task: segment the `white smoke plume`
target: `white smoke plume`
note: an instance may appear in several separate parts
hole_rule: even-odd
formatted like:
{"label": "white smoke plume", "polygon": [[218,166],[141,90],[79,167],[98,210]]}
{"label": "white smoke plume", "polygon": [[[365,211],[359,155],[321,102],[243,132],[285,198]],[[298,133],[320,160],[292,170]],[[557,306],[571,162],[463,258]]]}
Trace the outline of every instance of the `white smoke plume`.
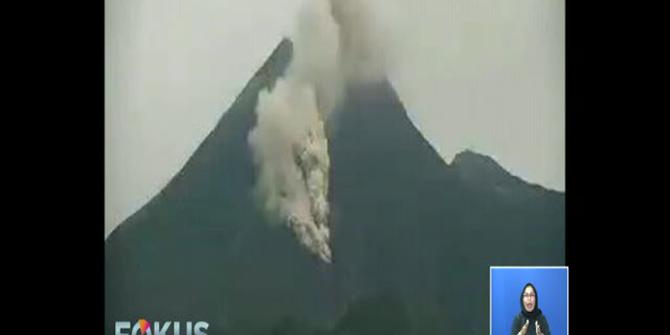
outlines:
{"label": "white smoke plume", "polygon": [[309,0],[299,14],[297,30],[293,39],[293,57],[284,77],[278,79],[272,91],[264,90],[260,92],[256,109],[258,123],[248,136],[258,170],[257,191],[261,197],[265,210],[291,228],[302,245],[328,263],[333,259],[329,244],[330,232],[328,220],[330,207],[327,199],[330,161],[324,125],[328,115],[342,98],[346,83],[381,79],[384,65],[380,60],[381,46],[373,42],[368,12],[361,0]]}

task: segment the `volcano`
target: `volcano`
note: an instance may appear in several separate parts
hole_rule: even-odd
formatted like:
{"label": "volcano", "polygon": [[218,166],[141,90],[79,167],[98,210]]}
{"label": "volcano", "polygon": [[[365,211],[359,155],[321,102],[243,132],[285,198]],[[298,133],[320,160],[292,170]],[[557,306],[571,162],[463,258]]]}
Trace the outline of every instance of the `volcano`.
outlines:
{"label": "volcano", "polygon": [[444,161],[413,124],[389,81],[348,86],[346,96],[326,122],[331,165],[329,190],[332,264],[324,263],[300,245],[288,227],[269,223],[254,197],[256,170],[247,138],[256,121],[255,108],[259,91],[272,86],[291,60],[292,44],[287,38],[280,43],[177,175],[148,203],[118,226],[105,241],[105,334],[114,334],[114,321],[208,321],[208,334],[483,334],[489,331],[489,265],[563,265],[565,261],[565,194],[527,183],[506,171],[491,158],[468,150],[458,154],[449,165]]}

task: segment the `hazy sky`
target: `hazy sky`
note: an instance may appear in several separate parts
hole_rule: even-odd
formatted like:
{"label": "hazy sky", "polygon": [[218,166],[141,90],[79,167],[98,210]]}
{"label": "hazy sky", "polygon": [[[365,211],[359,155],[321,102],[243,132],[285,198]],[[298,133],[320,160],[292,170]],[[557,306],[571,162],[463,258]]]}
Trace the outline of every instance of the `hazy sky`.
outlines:
{"label": "hazy sky", "polygon": [[[414,123],[448,162],[460,151],[467,148],[492,156],[506,169],[528,181],[559,190],[565,188],[564,57],[564,0],[372,0],[373,7],[390,43],[387,51],[392,57],[389,76]],[[216,123],[243,87],[284,36],[290,34],[299,7],[304,0],[105,0],[105,234],[147,202],[175,175]]]}

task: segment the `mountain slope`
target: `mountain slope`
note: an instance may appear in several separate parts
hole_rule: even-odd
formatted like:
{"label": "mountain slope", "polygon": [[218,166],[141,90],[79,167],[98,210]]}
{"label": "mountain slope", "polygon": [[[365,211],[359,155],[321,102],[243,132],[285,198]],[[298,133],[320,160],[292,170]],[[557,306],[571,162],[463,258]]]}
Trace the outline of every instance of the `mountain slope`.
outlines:
{"label": "mountain slope", "polygon": [[471,152],[460,153],[450,165],[445,163],[411,122],[395,92],[387,81],[348,88],[347,97],[327,122],[331,160],[330,191],[333,264],[325,264],[301,247],[287,227],[269,224],[253,199],[255,171],[246,137],[255,122],[255,106],[259,89],[270,87],[286,68],[291,56],[291,42],[283,40],[176,177],[157,196],[115,229],[105,243],[106,333],[112,334],[115,320],[204,320],[210,323],[208,334],[309,334],[313,333],[354,334],[481,334],[488,330],[488,265],[559,265],[564,263],[564,195],[528,184],[510,175],[488,157]]}

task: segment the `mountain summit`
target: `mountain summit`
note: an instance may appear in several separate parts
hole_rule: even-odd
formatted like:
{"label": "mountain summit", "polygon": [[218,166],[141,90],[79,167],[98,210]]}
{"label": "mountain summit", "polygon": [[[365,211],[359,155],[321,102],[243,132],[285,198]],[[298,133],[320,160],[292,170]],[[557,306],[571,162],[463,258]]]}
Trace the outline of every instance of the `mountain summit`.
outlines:
{"label": "mountain summit", "polygon": [[459,153],[451,164],[446,164],[409,119],[403,105],[388,81],[348,87],[345,100],[330,114],[326,125],[331,163],[329,192],[332,263],[324,263],[300,245],[287,227],[268,222],[253,193],[257,173],[246,137],[256,122],[255,107],[260,89],[272,87],[291,59],[292,47],[290,40],[283,40],[256,74],[178,174],[151,201],[117,227],[105,242],[105,292],[106,334],[112,334],[115,320],[203,320],[209,322],[208,334],[480,334],[488,332],[489,265],[559,265],[565,263],[565,195],[535,187],[509,174],[489,157],[471,152]]}

